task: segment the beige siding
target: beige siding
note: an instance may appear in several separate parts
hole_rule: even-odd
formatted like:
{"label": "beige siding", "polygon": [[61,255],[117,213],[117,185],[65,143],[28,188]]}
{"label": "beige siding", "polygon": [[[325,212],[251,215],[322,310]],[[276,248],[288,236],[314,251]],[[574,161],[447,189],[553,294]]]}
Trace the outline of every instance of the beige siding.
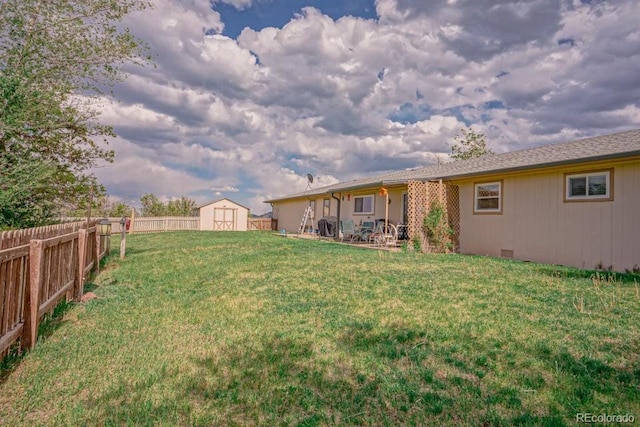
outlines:
{"label": "beige siding", "polygon": [[[640,264],[640,220],[640,163],[599,165],[595,168],[614,167],[613,179],[614,201],[569,203],[563,201],[564,187],[564,173],[591,170],[594,166],[583,166],[545,172],[496,177],[460,182],[461,229],[460,238],[460,249],[462,253],[501,256],[501,250],[512,250],[516,259],[567,265],[590,269],[600,265],[622,271]],[[474,193],[474,182],[485,182],[497,179],[503,179],[503,213],[499,215],[479,215],[473,213]]]}
{"label": "beige siding", "polygon": [[[284,229],[289,233],[296,233],[300,226],[305,209],[309,204],[309,200],[296,200],[292,201],[274,203],[272,208],[273,218],[278,220],[278,229],[280,230]],[[316,204],[316,210],[322,211],[322,198]],[[314,226],[318,223],[314,221]]]}

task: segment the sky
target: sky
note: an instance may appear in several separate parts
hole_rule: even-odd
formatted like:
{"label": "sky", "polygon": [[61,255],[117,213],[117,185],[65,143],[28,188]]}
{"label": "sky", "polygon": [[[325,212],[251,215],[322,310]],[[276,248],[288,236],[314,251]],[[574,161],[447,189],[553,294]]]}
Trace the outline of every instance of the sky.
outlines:
{"label": "sky", "polygon": [[108,142],[116,154],[114,163],[98,167],[93,171],[110,195],[135,206],[143,194],[152,193],[164,200],[186,196],[201,204],[225,197],[250,208],[252,213],[260,214],[271,210],[264,200],[308,189],[307,173],[314,176],[312,188],[397,170],[426,166],[449,158],[454,136],[467,127],[485,135],[488,146],[497,153],[640,128],[640,8],[635,0],[524,0],[154,0],[154,9],[130,15],[123,23],[150,48],[156,66],[130,67],[128,78],[114,88],[116,100],[105,98],[100,120],[113,126],[118,136]]}

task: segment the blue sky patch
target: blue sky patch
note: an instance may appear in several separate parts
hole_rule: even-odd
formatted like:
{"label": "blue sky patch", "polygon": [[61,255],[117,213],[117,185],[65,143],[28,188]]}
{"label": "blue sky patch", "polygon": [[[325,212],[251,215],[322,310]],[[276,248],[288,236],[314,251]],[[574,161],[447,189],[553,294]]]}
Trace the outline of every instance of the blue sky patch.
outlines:
{"label": "blue sky patch", "polygon": [[562,46],[563,45],[567,45],[573,47],[576,45],[575,40],[572,38],[562,38],[558,40],[558,45]]}
{"label": "blue sky patch", "polygon": [[[466,110],[475,110],[474,106],[467,104],[444,109],[433,109],[427,104],[421,104],[405,103],[392,113],[388,115],[388,119],[394,122],[405,124],[411,124],[428,119],[434,115],[451,116],[455,117],[459,121],[464,122],[467,127],[475,122],[464,115]],[[486,110],[499,109],[504,109],[506,108],[503,102],[499,100],[494,100],[483,103],[481,108]],[[490,119],[490,113],[482,113],[480,119],[484,123]]]}
{"label": "blue sky patch", "polygon": [[258,32],[267,27],[281,28],[305,7],[310,6],[315,7],[325,14],[336,20],[344,16],[351,16],[369,19],[377,19],[375,0],[263,0],[254,2],[251,7],[239,11],[233,6],[222,3],[217,3],[213,5],[214,10],[218,11],[225,26],[223,34],[236,39],[246,26]]}
{"label": "blue sky patch", "polygon": [[436,112],[427,104],[414,105],[413,103],[405,103],[399,107],[396,111],[393,112],[387,117],[392,121],[404,124],[411,124],[428,119]]}
{"label": "blue sky patch", "polygon": [[489,109],[505,109],[505,106],[503,102],[499,100],[492,100],[484,103],[484,108]]}

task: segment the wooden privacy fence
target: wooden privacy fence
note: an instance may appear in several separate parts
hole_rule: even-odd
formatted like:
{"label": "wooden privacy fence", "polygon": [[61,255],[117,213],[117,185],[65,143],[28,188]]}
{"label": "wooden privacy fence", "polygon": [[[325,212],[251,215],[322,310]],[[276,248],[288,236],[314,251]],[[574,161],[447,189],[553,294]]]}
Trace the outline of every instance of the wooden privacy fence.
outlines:
{"label": "wooden privacy fence", "polygon": [[82,222],[4,232],[0,234],[0,357],[4,356],[11,345],[19,340],[22,348],[32,348],[36,343],[38,326],[42,317],[49,312],[65,297],[67,301],[80,299],[83,293],[84,279],[91,270],[99,271],[99,262],[109,251],[109,239],[100,239],[95,220],[88,223]]}
{"label": "wooden privacy fence", "polygon": [[130,232],[135,233],[144,233],[159,232],[172,231],[195,230],[199,230],[199,217],[134,217],[130,226]]}
{"label": "wooden privacy fence", "polygon": [[262,231],[277,230],[277,219],[265,218],[248,218],[248,230],[257,230]]}

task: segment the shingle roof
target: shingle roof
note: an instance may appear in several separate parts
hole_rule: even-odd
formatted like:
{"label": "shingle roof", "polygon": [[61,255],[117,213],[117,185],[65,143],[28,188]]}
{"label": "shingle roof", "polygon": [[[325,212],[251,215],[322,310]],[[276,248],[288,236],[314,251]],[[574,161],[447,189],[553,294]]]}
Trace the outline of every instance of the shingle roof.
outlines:
{"label": "shingle roof", "polygon": [[323,194],[379,185],[401,184],[413,180],[453,179],[489,173],[506,172],[528,169],[533,169],[551,166],[640,155],[640,129],[619,133],[541,146],[534,148],[521,150],[499,154],[493,154],[467,160],[447,163],[409,170],[399,171],[371,177],[345,182],[265,201],[272,202]]}
{"label": "shingle roof", "polygon": [[224,197],[223,197],[205,203],[201,205],[196,207],[196,209],[200,209],[206,206],[217,203],[221,201],[226,200],[229,202],[246,209],[248,210],[250,209],[228,198]]}

